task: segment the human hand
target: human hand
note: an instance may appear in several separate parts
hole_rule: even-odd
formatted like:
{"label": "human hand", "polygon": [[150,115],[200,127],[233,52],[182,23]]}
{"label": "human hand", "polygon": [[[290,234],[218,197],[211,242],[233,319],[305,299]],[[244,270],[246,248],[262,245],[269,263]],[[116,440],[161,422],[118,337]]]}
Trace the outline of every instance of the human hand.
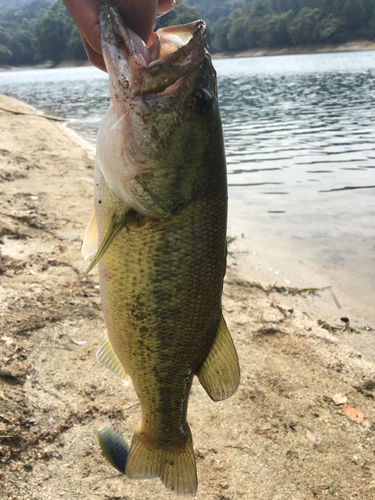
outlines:
{"label": "human hand", "polygon": [[[101,49],[100,30],[98,15],[98,6],[99,0],[62,0],[65,6],[70,13],[79,30],[89,59],[93,65],[104,71],[106,71]],[[116,0],[117,5],[127,26],[136,33],[147,43],[155,24],[156,18],[172,10],[175,4],[175,0]]]}

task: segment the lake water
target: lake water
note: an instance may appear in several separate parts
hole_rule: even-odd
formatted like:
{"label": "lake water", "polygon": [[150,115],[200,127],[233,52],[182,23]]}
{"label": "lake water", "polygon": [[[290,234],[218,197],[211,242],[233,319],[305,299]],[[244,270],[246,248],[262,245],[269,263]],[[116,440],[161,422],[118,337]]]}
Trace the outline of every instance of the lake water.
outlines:
{"label": "lake water", "polygon": [[[353,326],[375,325],[375,52],[356,52],[350,53],[283,56],[215,60],[218,82],[228,167],[230,213],[229,218],[229,235],[238,237],[230,248],[242,256],[235,262],[246,279],[260,281],[266,285],[277,281],[279,285],[303,287],[330,287],[312,302],[318,316],[333,321],[348,315]],[[108,105],[107,75],[92,67],[6,72],[0,73],[0,92],[19,99],[47,113],[66,119],[69,125],[94,145],[99,123]]]}

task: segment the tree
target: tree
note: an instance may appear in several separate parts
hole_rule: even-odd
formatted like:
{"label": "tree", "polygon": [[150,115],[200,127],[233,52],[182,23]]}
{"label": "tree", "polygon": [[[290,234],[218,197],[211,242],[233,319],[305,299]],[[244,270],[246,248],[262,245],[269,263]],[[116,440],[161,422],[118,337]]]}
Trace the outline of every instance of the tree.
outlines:
{"label": "tree", "polygon": [[[1,65],[7,63],[15,66],[31,64],[34,62],[34,51],[32,47],[32,35],[36,19],[39,15],[47,11],[50,4],[45,0],[34,0],[22,8],[11,8],[8,4],[6,9],[1,9],[2,11],[0,22],[0,44],[9,50],[2,49]],[[0,3],[0,7],[6,5]],[[9,59],[11,53],[11,59]]]}
{"label": "tree", "polygon": [[271,0],[271,11],[278,14],[279,12],[280,14],[280,7],[279,0]]}
{"label": "tree", "polygon": [[369,39],[371,40],[375,40],[375,15],[373,15],[371,19],[368,22],[365,29],[364,30],[364,36]]}
{"label": "tree", "polygon": [[230,30],[231,26],[231,20],[227,17],[225,18],[221,18],[214,24],[213,49],[216,51],[226,51],[229,49],[228,42],[228,34]]}
{"label": "tree", "polygon": [[364,0],[364,7],[366,14],[366,18],[369,19],[371,18],[374,13],[375,7],[375,0]]}
{"label": "tree", "polygon": [[349,30],[353,30],[358,29],[362,27],[366,20],[366,11],[365,7],[364,0],[345,0],[342,11],[343,19],[346,26]]}
{"label": "tree", "polygon": [[64,35],[64,40],[65,38],[63,57],[66,60],[85,60],[87,57],[86,51],[85,51],[79,31],[75,24],[68,23],[66,26],[66,32]]}
{"label": "tree", "polygon": [[205,17],[209,19],[209,20],[216,21],[222,16],[222,9],[217,5],[213,5],[207,12]]}
{"label": "tree", "polygon": [[4,46],[8,47],[10,42],[10,36],[9,36],[7,31],[4,27],[0,25],[0,45],[4,45]]}
{"label": "tree", "polygon": [[5,65],[3,64],[8,64],[11,62],[13,55],[9,48],[4,45],[0,44],[0,64]]}
{"label": "tree", "polygon": [[243,15],[253,18],[256,17],[264,17],[269,11],[268,5],[265,2],[261,0],[257,0],[257,1],[247,4],[243,9]]}
{"label": "tree", "polygon": [[232,24],[230,28],[229,32],[227,36],[229,49],[238,50],[244,49],[247,47],[246,40],[246,20],[242,17],[238,17]]}
{"label": "tree", "polygon": [[264,17],[262,18],[254,18],[249,20],[247,24],[246,41],[249,48],[261,47],[266,45],[265,39],[266,25],[266,18]]}
{"label": "tree", "polygon": [[49,10],[49,11],[39,17],[36,23],[33,35],[33,47],[35,51],[35,58],[37,61],[48,60],[54,61],[56,63],[62,61],[63,45],[63,20],[58,8],[59,5],[56,1]]}
{"label": "tree", "polygon": [[290,45],[290,37],[288,31],[288,21],[292,15],[290,11],[289,13],[279,14],[273,14],[267,15],[266,22],[266,31],[264,37],[266,46],[276,47],[279,46],[286,46]]}
{"label": "tree", "polygon": [[308,7],[303,7],[291,22],[288,27],[288,31],[292,44],[299,45],[315,43],[318,41],[317,32],[317,25],[320,19],[320,12],[318,8],[313,9]]}
{"label": "tree", "polygon": [[334,42],[338,41],[338,37],[341,24],[340,20],[334,18],[330,16],[331,17],[324,18],[319,25],[319,39],[324,42],[329,41]]}
{"label": "tree", "polygon": [[52,60],[55,64],[68,59],[85,59],[86,55],[83,46],[78,29],[74,23],[68,12],[62,4],[60,0],[52,4],[48,11],[40,16],[36,22],[32,41],[35,52],[35,59],[38,61]]}

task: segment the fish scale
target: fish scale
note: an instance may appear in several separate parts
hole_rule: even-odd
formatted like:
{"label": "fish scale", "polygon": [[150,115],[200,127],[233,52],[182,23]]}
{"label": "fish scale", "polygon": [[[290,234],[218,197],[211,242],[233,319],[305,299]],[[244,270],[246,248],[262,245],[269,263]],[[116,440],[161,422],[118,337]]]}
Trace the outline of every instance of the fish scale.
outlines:
{"label": "fish scale", "polygon": [[236,351],[222,315],[221,298],[226,261],[227,186],[225,156],[217,98],[216,77],[205,42],[205,26],[202,20],[188,25],[164,28],[153,35],[148,48],[124,24],[112,0],[102,0],[99,6],[103,54],[109,75],[112,101],[99,129],[95,178],[95,203],[83,246],[83,254],[88,257],[94,249],[93,240],[101,244],[87,272],[99,262],[100,292],[107,333],[100,344],[96,358],[126,384],[130,377],[140,402],[142,414],[141,426],[135,431],[129,453],[119,433],[106,427],[99,432],[98,439],[104,454],[112,464],[132,479],[159,477],[167,488],[179,495],[194,496],[197,490],[197,477],[192,437],[187,420],[188,401],[193,378],[197,377],[211,398],[216,401],[230,397],[239,385],[239,365]]}
{"label": "fish scale", "polygon": [[[181,438],[180,424],[186,420],[186,407],[181,415],[181,400],[187,401],[193,376],[207,355],[216,332],[221,313],[221,294],[225,263],[225,223],[226,213],[214,199],[225,196],[225,185],[222,185],[224,193],[214,192],[211,211],[209,196],[203,196],[178,214],[139,230],[123,230],[110,247],[99,263],[101,297],[110,341],[123,366],[131,378],[141,403],[144,419],[150,422],[144,428],[146,433],[151,424],[153,438],[165,441],[165,419],[169,427],[170,439]],[[127,209],[109,189],[100,171],[96,197],[103,202],[95,206],[98,220],[99,240],[103,237],[114,214],[120,214]],[[149,400],[150,394],[157,395],[158,404]],[[204,240],[205,244],[196,245],[197,233],[200,240]],[[210,218],[201,216],[208,211]],[[185,384],[188,369],[190,374]],[[174,428],[169,425],[176,421]]]}

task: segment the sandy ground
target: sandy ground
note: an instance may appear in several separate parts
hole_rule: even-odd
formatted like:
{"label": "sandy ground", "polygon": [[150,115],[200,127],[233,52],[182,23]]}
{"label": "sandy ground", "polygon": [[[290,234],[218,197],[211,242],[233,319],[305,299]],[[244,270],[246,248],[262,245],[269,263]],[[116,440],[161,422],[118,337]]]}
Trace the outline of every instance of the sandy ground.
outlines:
{"label": "sandy ground", "polygon": [[[122,388],[110,373],[96,363],[95,352],[104,329],[96,273],[78,284],[78,276],[86,268],[80,252],[82,234],[90,214],[93,191],[93,160],[60,124],[38,115],[31,108],[5,97],[0,97],[0,108],[26,113],[32,116],[0,111],[0,436],[0,499],[51,499],[117,500],[174,498],[158,481],[130,481],[108,465],[95,445],[95,431],[104,424],[115,423],[129,443],[140,419],[140,410],[133,388]],[[299,293],[300,308],[289,307],[283,293],[271,292],[241,279],[234,271],[239,255],[230,256],[223,297],[224,313],[238,350],[242,372],[241,385],[235,397],[220,403],[213,403],[198,383],[193,383],[188,418],[193,433],[199,480],[198,499],[212,500],[273,499],[284,500],[336,498],[342,500],[375,498],[375,373],[373,360],[345,342],[345,335],[360,339],[362,334],[327,330],[319,326],[316,318],[303,312],[303,297]]]}

